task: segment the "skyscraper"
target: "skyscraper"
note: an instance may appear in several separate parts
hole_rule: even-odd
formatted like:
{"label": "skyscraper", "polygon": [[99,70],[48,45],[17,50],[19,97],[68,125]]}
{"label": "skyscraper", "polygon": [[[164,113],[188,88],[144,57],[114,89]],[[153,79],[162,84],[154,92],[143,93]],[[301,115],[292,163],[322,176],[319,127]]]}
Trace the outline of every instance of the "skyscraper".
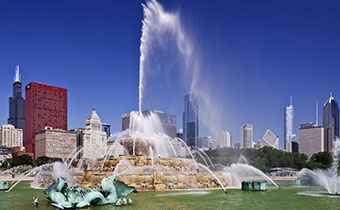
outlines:
{"label": "skyscraper", "polygon": [[284,149],[286,149],[286,143],[292,141],[296,135],[294,133],[294,107],[292,103],[292,96],[290,100],[290,105],[286,107],[284,107]]}
{"label": "skyscraper", "polygon": [[267,146],[272,147],[276,149],[278,149],[279,144],[279,140],[278,136],[274,134],[271,130],[268,129],[265,133],[263,137],[263,146]]}
{"label": "skyscraper", "polygon": [[334,142],[339,135],[339,109],[338,104],[335,100],[331,93],[329,98],[325,103],[323,107],[323,117],[324,137],[324,151],[327,152],[331,152],[333,147]]}
{"label": "skyscraper", "polygon": [[[296,153],[294,152],[299,152],[299,143],[297,141],[296,136],[291,142],[287,142],[286,147],[286,152],[291,152]],[[322,140],[323,138],[323,130],[322,132]],[[300,134],[300,128],[299,130],[299,136]],[[321,128],[323,129],[322,126]]]}
{"label": "skyscraper", "polygon": [[19,70],[19,65],[17,65],[14,79],[13,88],[13,96],[9,98],[9,113],[8,124],[12,124],[15,128],[19,128],[23,130],[23,134],[24,136],[25,122],[25,100],[22,96],[22,85]]}
{"label": "skyscraper", "polygon": [[35,133],[42,130],[47,126],[51,127],[55,129],[60,129],[67,130],[67,89],[44,84],[34,82],[30,82],[26,87],[25,91],[26,95],[25,116],[26,120],[25,127],[26,132],[25,135],[26,143],[25,147],[27,152],[35,153]]}
{"label": "skyscraper", "polygon": [[221,130],[220,132],[219,130],[218,141],[217,147],[219,148],[230,147],[232,146],[231,136],[229,132],[230,131],[225,130]]}
{"label": "skyscraper", "polygon": [[184,140],[188,146],[197,147],[197,142],[199,134],[199,125],[198,110],[199,110],[196,96],[193,94],[192,94],[185,95],[184,100],[183,124],[183,134]]}
{"label": "skyscraper", "polygon": [[315,123],[309,123],[307,124],[300,124],[299,127],[299,142],[300,140],[299,148],[299,152],[308,155],[308,157],[311,157],[314,153],[323,152],[325,147],[324,146],[324,128],[321,126],[317,126],[317,124]]}
{"label": "skyscraper", "polygon": [[240,148],[253,148],[253,126],[250,124],[244,124],[240,129],[240,138],[241,136],[240,143]]}

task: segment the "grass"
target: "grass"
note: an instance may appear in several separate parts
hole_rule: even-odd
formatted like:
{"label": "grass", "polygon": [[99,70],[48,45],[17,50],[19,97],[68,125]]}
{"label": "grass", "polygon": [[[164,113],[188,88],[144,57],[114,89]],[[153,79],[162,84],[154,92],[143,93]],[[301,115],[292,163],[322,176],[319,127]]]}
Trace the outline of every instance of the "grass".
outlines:
{"label": "grass", "polygon": [[[226,194],[221,190],[208,190],[209,194],[197,194],[173,195],[174,191],[160,192],[141,192],[130,195],[134,202],[133,205],[119,207],[115,207],[111,205],[91,207],[86,209],[104,210],[115,209],[124,210],[147,209],[157,210],[158,209],[166,210],[201,209],[209,209],[213,210],[222,209],[243,209],[247,210],[256,209],[304,209],[308,210],[319,209],[340,209],[340,198],[318,197],[299,195],[297,193],[302,191],[323,190],[315,187],[292,187],[290,182],[279,182],[282,189],[278,189],[270,187],[268,191],[264,192],[247,192],[235,189],[229,190],[230,194]],[[42,190],[34,189],[30,188],[28,182],[22,182],[13,189],[10,193],[0,192],[0,209],[20,210],[41,209],[57,209],[52,207],[45,197]],[[38,208],[32,206],[32,197],[38,197],[41,206]],[[161,194],[165,194],[165,196],[156,196]]]}

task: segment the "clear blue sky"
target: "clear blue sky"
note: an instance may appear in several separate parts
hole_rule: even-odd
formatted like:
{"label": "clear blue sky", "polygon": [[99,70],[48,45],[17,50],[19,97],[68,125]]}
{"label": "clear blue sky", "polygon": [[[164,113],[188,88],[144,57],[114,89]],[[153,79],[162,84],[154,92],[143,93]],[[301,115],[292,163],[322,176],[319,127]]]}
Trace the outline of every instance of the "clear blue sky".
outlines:
{"label": "clear blue sky", "polygon": [[[166,11],[179,13],[183,26],[201,55],[200,66],[206,78],[205,84],[213,88],[216,101],[223,108],[220,115],[223,119],[221,127],[231,131],[234,143],[239,141],[239,129],[242,124],[249,123],[254,124],[254,141],[260,139],[268,128],[280,137],[281,149],[283,138],[283,107],[289,105],[289,96],[293,94],[293,103],[295,107],[295,133],[299,124],[315,121],[315,100],[320,101],[319,118],[321,123],[321,107],[332,91],[336,99],[340,101],[340,1],[251,1],[238,0],[232,1],[171,0],[159,1]],[[11,94],[15,65],[20,64],[23,85],[33,81],[50,84],[67,88],[69,92],[69,128],[84,127],[86,117],[94,106],[102,120],[112,125],[112,131],[118,131],[121,127],[120,115],[138,109],[139,40],[141,35],[143,12],[141,5],[142,1],[71,1],[67,0],[29,1],[2,0],[0,7],[0,124],[6,123],[8,116],[8,98]],[[165,71],[156,72],[147,82],[150,92],[144,107],[161,110],[178,115],[178,128],[182,127],[183,96],[186,91],[175,87],[182,87],[181,75],[171,73],[174,66],[168,67],[171,56],[162,51],[159,66]],[[212,135],[207,129],[202,128],[202,135]]]}

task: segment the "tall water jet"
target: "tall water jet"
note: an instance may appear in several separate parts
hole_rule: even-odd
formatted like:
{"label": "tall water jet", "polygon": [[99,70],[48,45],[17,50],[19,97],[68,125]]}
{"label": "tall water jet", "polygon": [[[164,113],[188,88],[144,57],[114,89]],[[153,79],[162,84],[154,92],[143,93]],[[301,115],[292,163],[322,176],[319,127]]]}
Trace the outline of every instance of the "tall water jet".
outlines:
{"label": "tall water jet", "polygon": [[[142,21],[142,34],[140,40],[140,53],[139,76],[139,112],[141,112],[142,108],[143,93],[144,87],[145,74],[147,69],[147,62],[149,58],[149,54],[154,45],[155,45],[159,42],[166,37],[173,35],[173,37],[176,41],[176,44],[179,51],[183,56],[187,64],[187,60],[191,54],[191,44],[186,38],[185,34],[182,29],[178,14],[173,13],[165,12],[162,6],[155,0],[151,0],[143,4],[144,19]],[[168,33],[165,35],[162,33]]]}
{"label": "tall water jet", "polygon": [[340,139],[337,138],[334,144],[334,147],[332,153],[332,158],[333,160],[331,168],[326,170],[318,169],[312,170],[304,168],[299,172],[298,173],[298,180],[308,180],[312,179],[315,183],[316,184],[325,188],[330,195],[340,195],[340,177],[338,171],[338,166],[340,151]]}

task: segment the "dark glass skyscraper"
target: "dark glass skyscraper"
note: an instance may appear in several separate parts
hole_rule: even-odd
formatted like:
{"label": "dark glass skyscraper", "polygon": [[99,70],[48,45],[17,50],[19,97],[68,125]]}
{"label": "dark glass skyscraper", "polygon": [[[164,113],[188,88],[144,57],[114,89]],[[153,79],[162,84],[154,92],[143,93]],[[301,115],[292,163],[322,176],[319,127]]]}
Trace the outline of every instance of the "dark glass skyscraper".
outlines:
{"label": "dark glass skyscraper", "polygon": [[[23,135],[24,137],[25,125],[25,100],[22,96],[22,85],[19,70],[19,65],[17,65],[14,79],[13,88],[13,96],[9,98],[9,113],[8,124],[12,124],[15,128],[18,128],[23,129]],[[25,140],[24,143],[25,145]]]}
{"label": "dark glass skyscraper", "polygon": [[183,124],[183,134],[184,140],[188,146],[196,147],[199,134],[199,125],[198,110],[199,110],[196,96],[193,94],[188,94],[190,95],[185,95],[184,99],[184,103]]}
{"label": "dark glass skyscraper", "polygon": [[102,131],[103,131],[107,134],[107,138],[109,138],[111,134],[111,131],[110,133],[111,130],[110,131],[111,126],[111,125],[104,123],[102,123]]}
{"label": "dark glass skyscraper", "polygon": [[329,100],[328,98],[326,102],[323,107],[323,117],[324,137],[324,151],[327,152],[331,152],[333,147],[334,142],[339,135],[339,109],[338,104],[335,100],[331,93]]}

